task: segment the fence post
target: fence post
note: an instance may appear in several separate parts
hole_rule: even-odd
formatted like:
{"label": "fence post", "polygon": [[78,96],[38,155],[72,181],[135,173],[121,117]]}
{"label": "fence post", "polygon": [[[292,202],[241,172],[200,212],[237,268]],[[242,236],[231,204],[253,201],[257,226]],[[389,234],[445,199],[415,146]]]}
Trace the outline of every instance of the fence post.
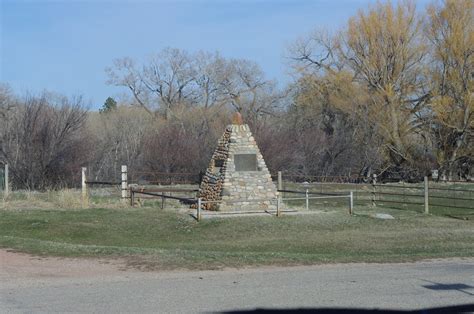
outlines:
{"label": "fence post", "polygon": [[282,172],[280,171],[278,171],[278,190],[282,190]]}
{"label": "fence post", "polygon": [[[281,190],[283,189],[282,178],[282,172],[280,171],[278,171],[277,188],[277,190]],[[278,194],[278,196],[281,202],[281,200],[282,196],[280,195],[282,194]],[[281,193],[283,192],[278,192]]]}
{"label": "fence post", "polygon": [[308,190],[307,188],[305,192],[306,204],[306,210],[309,210],[309,195]]}
{"label": "fence post", "polygon": [[277,199],[277,212],[276,214],[278,218],[280,215],[280,209],[282,201],[283,194],[282,193],[284,192],[280,192],[278,191],[283,190],[282,175],[282,171],[278,171],[278,178]]}
{"label": "fence post", "polygon": [[429,214],[429,191],[428,178],[426,175],[424,178],[424,210],[425,214]]}
{"label": "fence post", "polygon": [[127,191],[128,187],[127,180],[128,176],[127,175],[127,167],[126,165],[122,165],[121,168],[121,198],[123,202],[125,202],[127,198]]}
{"label": "fence post", "polygon": [[9,183],[9,169],[8,164],[5,164],[4,173],[4,199],[7,199],[9,195],[10,190]]}
{"label": "fence post", "polygon": [[135,201],[135,195],[133,189],[130,189],[130,203],[131,207],[134,207]]}
{"label": "fence post", "polygon": [[349,206],[349,214],[352,215],[353,213],[353,191],[350,191]]}
{"label": "fence post", "polygon": [[200,221],[201,219],[201,207],[202,199],[200,198],[198,198],[197,211],[197,221]]}
{"label": "fence post", "polygon": [[87,207],[88,205],[87,189],[86,176],[86,172],[87,168],[86,167],[82,167],[81,170],[81,183],[82,197],[82,201],[83,207]]}
{"label": "fence post", "polygon": [[279,217],[280,217],[281,213],[280,215],[280,210],[281,204],[280,197],[277,197],[277,207],[276,216]]}
{"label": "fence post", "polygon": [[373,174],[372,185],[373,186],[372,193],[372,206],[375,207],[376,207],[376,189],[377,175],[375,174]]}

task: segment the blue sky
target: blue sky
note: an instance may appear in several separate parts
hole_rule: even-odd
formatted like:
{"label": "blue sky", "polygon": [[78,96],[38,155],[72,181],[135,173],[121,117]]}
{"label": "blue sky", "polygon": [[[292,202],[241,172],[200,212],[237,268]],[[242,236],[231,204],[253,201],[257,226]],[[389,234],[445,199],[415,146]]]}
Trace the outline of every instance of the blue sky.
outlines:
{"label": "blue sky", "polygon": [[252,1],[248,0],[230,1],[221,0],[169,1],[44,1],[0,0],[0,54],[0,81],[8,83],[18,94],[27,91],[38,92],[44,89],[69,95],[82,94],[97,109],[108,96],[114,96],[126,90],[107,85],[104,68],[112,64],[113,59],[126,56],[139,60],[145,60],[147,56],[166,47],[176,47],[192,52],[202,50],[214,52],[219,51],[224,57],[249,59],[259,63],[269,78],[282,82],[289,81],[285,64],[285,49],[291,42],[318,27],[323,27],[330,30],[339,28],[349,17],[368,5],[370,0],[307,1],[295,0]]}

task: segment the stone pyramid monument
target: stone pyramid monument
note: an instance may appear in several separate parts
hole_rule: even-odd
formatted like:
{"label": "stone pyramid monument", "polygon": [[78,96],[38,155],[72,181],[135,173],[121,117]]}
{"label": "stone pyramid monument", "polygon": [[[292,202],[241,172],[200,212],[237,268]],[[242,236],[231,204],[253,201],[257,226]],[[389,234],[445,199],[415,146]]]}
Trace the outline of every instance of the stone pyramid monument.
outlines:
{"label": "stone pyramid monument", "polygon": [[232,120],[232,124],[227,126],[210,161],[209,165],[203,177],[198,195],[204,201],[222,201],[218,203],[203,204],[203,208],[208,210],[231,211],[274,210],[276,206],[277,189],[255,140],[247,124],[244,124],[240,113],[234,113]]}

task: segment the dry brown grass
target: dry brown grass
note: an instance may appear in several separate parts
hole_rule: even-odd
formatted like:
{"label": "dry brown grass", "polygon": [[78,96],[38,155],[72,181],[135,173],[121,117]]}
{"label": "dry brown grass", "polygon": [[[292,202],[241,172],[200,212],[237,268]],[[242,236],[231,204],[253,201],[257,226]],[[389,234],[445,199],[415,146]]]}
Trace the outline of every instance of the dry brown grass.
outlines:
{"label": "dry brown grass", "polygon": [[49,190],[42,192],[28,190],[14,191],[7,199],[3,199],[1,206],[1,209],[11,210],[36,209],[42,210],[43,209],[68,210],[81,209],[83,206],[81,191],[77,189],[63,189],[59,190]]}

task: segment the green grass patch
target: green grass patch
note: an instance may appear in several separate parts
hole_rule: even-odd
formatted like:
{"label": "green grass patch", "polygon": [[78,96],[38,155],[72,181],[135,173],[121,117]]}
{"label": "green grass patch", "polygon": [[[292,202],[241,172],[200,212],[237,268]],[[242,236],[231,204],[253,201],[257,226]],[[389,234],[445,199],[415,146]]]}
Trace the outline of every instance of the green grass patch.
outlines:
{"label": "green grass patch", "polygon": [[[134,267],[169,269],[181,268],[198,269],[213,269],[223,267],[239,267],[261,265],[293,265],[344,262],[399,262],[429,258],[474,256],[474,222],[458,220],[393,209],[372,209],[368,207],[356,208],[356,216],[349,216],[345,210],[329,210],[320,214],[276,217],[270,216],[254,217],[214,218],[196,222],[190,215],[149,207],[136,208],[99,208],[70,210],[42,209],[0,210],[0,246],[34,254],[73,257],[81,256],[114,257],[126,257]],[[381,220],[370,217],[375,212],[391,213],[397,219],[391,220]]]}

